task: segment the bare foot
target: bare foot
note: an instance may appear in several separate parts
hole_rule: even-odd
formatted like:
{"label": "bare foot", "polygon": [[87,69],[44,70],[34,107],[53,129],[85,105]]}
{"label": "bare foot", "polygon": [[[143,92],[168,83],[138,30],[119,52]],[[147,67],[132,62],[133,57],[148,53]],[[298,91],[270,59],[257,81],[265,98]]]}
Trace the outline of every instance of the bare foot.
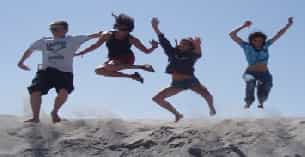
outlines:
{"label": "bare foot", "polygon": [[179,122],[183,117],[183,115],[181,114],[176,114],[175,116],[176,120],[175,118],[175,123]]}
{"label": "bare foot", "polygon": [[36,118],[33,118],[29,119],[23,122],[26,123],[39,123],[40,121],[40,120]]}
{"label": "bare foot", "polygon": [[61,119],[56,112],[52,111],[54,112],[51,112],[51,115],[53,123],[57,123],[61,122]]}
{"label": "bare foot", "polygon": [[132,73],[132,77],[131,75],[132,79],[133,79],[142,83],[144,83],[144,80],[142,76],[137,72],[136,71],[133,75]]}
{"label": "bare foot", "polygon": [[143,70],[150,72],[155,72],[154,67],[153,69],[152,65],[146,64],[144,65],[143,66]]}

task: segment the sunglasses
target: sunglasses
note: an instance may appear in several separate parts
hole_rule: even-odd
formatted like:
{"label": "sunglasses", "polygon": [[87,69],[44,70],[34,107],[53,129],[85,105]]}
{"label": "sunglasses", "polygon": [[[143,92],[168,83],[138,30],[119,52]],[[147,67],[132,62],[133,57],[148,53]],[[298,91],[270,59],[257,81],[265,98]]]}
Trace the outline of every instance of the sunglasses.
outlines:
{"label": "sunglasses", "polygon": [[127,28],[118,28],[119,31],[124,31],[124,32],[128,31],[129,33],[129,29]]}
{"label": "sunglasses", "polygon": [[50,27],[50,31],[53,32],[57,32],[61,30],[63,30],[63,28],[62,27],[58,27],[52,26],[54,27]]}

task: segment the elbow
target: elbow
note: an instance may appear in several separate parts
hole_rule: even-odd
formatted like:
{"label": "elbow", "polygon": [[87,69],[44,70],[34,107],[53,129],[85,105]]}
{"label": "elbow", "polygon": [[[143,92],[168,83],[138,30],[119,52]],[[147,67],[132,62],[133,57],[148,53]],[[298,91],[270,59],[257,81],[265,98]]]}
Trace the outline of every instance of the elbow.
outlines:
{"label": "elbow", "polygon": [[146,54],[148,54],[152,53],[152,51],[156,48],[151,48],[149,49],[145,48],[144,50],[143,48],[143,52]]}
{"label": "elbow", "polygon": [[32,52],[33,51],[29,51],[29,50],[25,52],[24,56],[27,58],[31,56]]}
{"label": "elbow", "polygon": [[230,32],[229,35],[232,39],[235,34],[234,33],[234,32]]}
{"label": "elbow", "polygon": [[230,37],[234,37],[237,36],[237,32],[235,31],[231,31],[229,34]]}

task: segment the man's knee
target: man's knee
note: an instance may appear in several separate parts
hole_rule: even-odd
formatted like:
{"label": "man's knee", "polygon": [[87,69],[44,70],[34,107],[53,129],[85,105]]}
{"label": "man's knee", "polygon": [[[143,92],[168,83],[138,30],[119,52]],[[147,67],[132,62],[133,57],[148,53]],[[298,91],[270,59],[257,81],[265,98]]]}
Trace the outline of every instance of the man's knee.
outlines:
{"label": "man's knee", "polygon": [[34,102],[41,101],[42,94],[43,93],[39,91],[35,91],[31,93],[30,96],[31,102]]}
{"label": "man's knee", "polygon": [[30,95],[33,97],[34,96],[41,96],[42,94],[42,92],[40,91],[33,91],[33,93],[32,91]]}
{"label": "man's knee", "polygon": [[63,89],[59,90],[57,97],[60,99],[64,100],[67,99],[67,98],[69,94],[69,93],[66,89]]}

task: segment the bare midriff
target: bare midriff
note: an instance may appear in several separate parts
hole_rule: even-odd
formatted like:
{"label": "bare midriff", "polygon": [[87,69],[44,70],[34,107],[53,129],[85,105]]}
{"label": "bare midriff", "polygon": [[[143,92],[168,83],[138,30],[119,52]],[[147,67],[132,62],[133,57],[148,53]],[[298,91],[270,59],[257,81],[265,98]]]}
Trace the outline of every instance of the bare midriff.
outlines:
{"label": "bare midriff", "polygon": [[256,63],[258,64],[250,65],[247,69],[247,71],[258,72],[264,72],[268,71],[268,67],[267,64],[261,63]]}
{"label": "bare midriff", "polygon": [[180,81],[178,80],[183,80],[192,78],[192,75],[180,74],[182,73],[173,72],[172,75],[172,79],[175,80]]}

